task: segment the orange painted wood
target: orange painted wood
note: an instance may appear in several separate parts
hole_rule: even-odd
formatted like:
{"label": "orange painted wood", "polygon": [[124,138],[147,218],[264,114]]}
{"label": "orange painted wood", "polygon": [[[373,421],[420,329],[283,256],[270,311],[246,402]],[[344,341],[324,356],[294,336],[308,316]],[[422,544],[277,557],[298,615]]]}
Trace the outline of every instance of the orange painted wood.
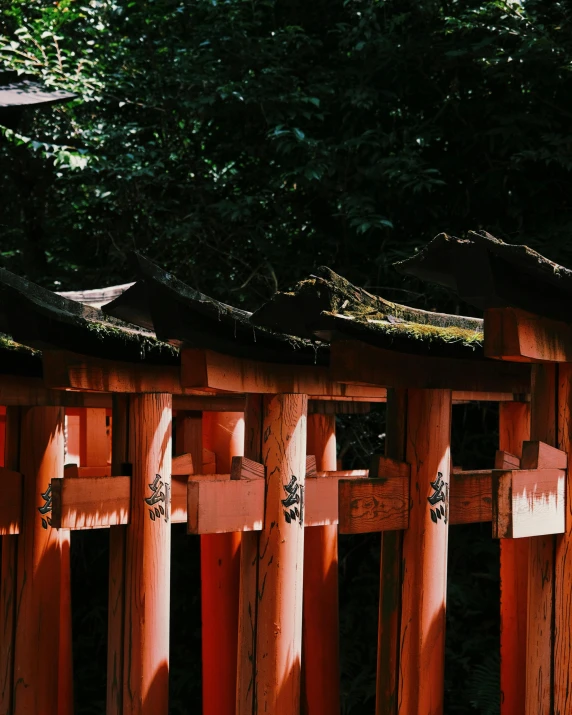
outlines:
{"label": "orange painted wood", "polygon": [[[526,694],[525,715],[551,715],[553,664],[552,660],[554,643],[553,624],[554,608],[554,556],[555,536],[549,535],[529,539],[528,600],[526,686]],[[553,446],[557,446],[557,415],[556,411],[557,369],[555,365],[545,364],[532,365],[531,406],[531,420],[530,439],[541,440]]]}
{"label": "orange painted wood", "polygon": [[[240,563],[241,533],[211,534],[201,538],[201,579],[203,715],[234,715],[236,686]],[[203,415],[204,447],[214,453],[218,470],[225,472],[230,471],[232,461],[244,453],[244,418],[242,413],[224,413],[210,412]],[[237,484],[229,480],[226,484]]]}
{"label": "orange painted wood", "polygon": [[264,407],[262,461],[266,468],[266,495],[264,527],[260,536],[257,635],[256,646],[256,683],[255,714],[276,713],[283,715],[299,715],[300,705],[304,531],[304,489],[305,477],[307,396],[295,394],[265,395]]}
{"label": "orange painted wood", "polygon": [[170,567],[171,524],[169,515],[170,501],[172,401],[169,394],[142,394],[130,396],[129,425],[129,455],[133,470],[131,485],[131,522],[127,528],[125,567],[125,611],[123,707],[123,715],[167,715],[168,709]]}
{"label": "orange painted wood", "polygon": [[[494,469],[520,469],[520,458],[517,456],[507,451],[497,450],[495,456]],[[519,404],[518,402],[513,404]]]}
{"label": "orange painted wood", "polygon": [[254,480],[234,480],[230,479],[210,481],[195,481],[191,479],[188,484],[187,529],[188,534],[217,534],[244,531],[258,531],[262,529],[264,514],[264,483],[262,479]]}
{"label": "orange painted wood", "polygon": [[[379,607],[376,682],[376,715],[396,715],[398,702],[400,637],[402,592],[402,545],[403,535],[401,531],[383,532],[381,542]],[[386,420],[386,438],[385,451],[387,457],[401,462],[405,461],[406,441],[407,391],[403,389],[388,389]]]}
{"label": "orange painted wood", "polygon": [[61,350],[44,350],[42,354],[45,387],[49,388],[132,393],[157,393],[162,390],[165,394],[177,395],[210,394],[203,390],[186,389],[181,387],[179,367],[173,366],[160,366],[109,360],[90,357]]}
{"label": "orange painted wood", "polygon": [[492,308],[485,311],[484,322],[484,350],[487,357],[516,361],[534,361],[567,362],[572,360],[572,327],[567,323],[532,314],[516,308]]}
{"label": "orange painted wood", "polygon": [[[340,691],[338,585],[338,541],[336,524],[306,528],[304,536],[304,575],[302,639],[302,678],[301,711],[304,715],[327,715],[340,712]],[[336,471],[336,459],[335,414],[312,414],[308,416],[307,451],[315,457],[314,471]],[[305,494],[307,508],[317,516],[321,505],[328,501],[337,507],[337,480],[330,477],[313,477],[307,463]],[[321,488],[320,493],[316,490],[313,504],[310,494],[313,484]],[[325,480],[333,483],[329,496],[325,492]]]}
{"label": "orange painted wood", "polygon": [[493,538],[516,538],[563,533],[565,529],[565,470],[555,469],[546,469],[524,470],[493,470]]}
{"label": "orange painted wood", "polygon": [[492,521],[492,474],[490,470],[479,471],[455,472],[451,475],[450,482],[449,507],[450,518],[448,522],[452,525]]}
{"label": "orange painted wood", "polygon": [[75,530],[82,529],[105,528],[111,526],[128,524],[130,519],[130,488],[131,478],[126,475],[116,477],[94,477],[54,480],[52,486],[52,524],[54,528],[62,528]]}
{"label": "orange painted wood", "polygon": [[515,395],[511,392],[494,392],[468,391],[460,390],[458,391],[453,391],[453,403],[462,403],[476,401],[511,402],[515,400]]}
{"label": "orange painted wood", "polygon": [[382,455],[376,455],[371,458],[370,465],[369,476],[372,478],[379,478],[400,477],[408,480],[410,476],[410,465],[404,462],[386,457]]}
{"label": "orange painted wood", "polygon": [[[236,715],[253,715],[255,687],[256,657],[256,633],[258,598],[258,558],[259,536],[258,532],[244,532],[242,536],[240,556],[240,579],[238,625],[237,681],[236,696]],[[256,462],[262,462],[263,407],[261,395],[247,395],[245,406],[245,433],[244,456]]]}
{"label": "orange painted wood", "polygon": [[443,390],[408,390],[406,461],[411,465],[411,503],[408,528],[403,535],[403,586],[399,669],[398,708],[399,715],[439,715],[443,714],[445,625],[448,521],[447,516],[450,455],[451,392]]}
{"label": "orange painted wood", "polygon": [[568,457],[567,453],[540,441],[525,441],[523,444],[521,466],[522,469],[558,469],[565,470],[568,465]]}
{"label": "orange painted wood", "polygon": [[388,478],[351,480],[339,480],[339,531],[343,534],[354,534],[405,529],[408,527],[409,482],[401,476]]}
{"label": "orange painted wood", "polygon": [[5,466],[4,461],[5,444],[6,426],[6,408],[3,404],[0,407],[0,467]]}
{"label": "orange painted wood", "polygon": [[316,477],[325,478],[323,477],[352,479],[365,478],[369,476],[369,469],[356,469],[354,470],[339,470],[317,471],[315,475]]}
{"label": "orange painted wood", "polygon": [[[107,640],[107,662],[106,715],[122,715],[123,701],[124,666],[125,598],[125,554],[127,530],[125,526],[110,526],[109,538],[108,617]],[[111,467],[113,476],[132,470],[129,461],[129,396],[124,394],[114,394],[112,412],[112,436]]]}
{"label": "orange painted wood", "polygon": [[185,387],[204,389],[217,389],[241,393],[293,393],[317,396],[321,395],[339,397],[358,397],[385,398],[386,390],[382,388],[359,385],[345,385],[332,379],[328,368],[317,366],[292,365],[260,362],[226,355],[209,350],[186,349],[181,352],[181,382]]}
{"label": "orange painted wood", "polygon": [[172,477],[193,475],[194,471],[192,456],[189,452],[185,454],[181,454],[172,458]]}
{"label": "orange painted wood", "polygon": [[[12,706],[15,635],[15,609],[17,589],[17,538],[13,536],[3,536],[2,541],[1,577],[0,594],[0,632],[2,636],[0,640],[0,714],[7,715],[13,712]],[[21,409],[17,407],[8,407],[5,413],[4,432],[5,436],[4,449],[2,453],[2,462],[5,467],[16,471],[19,467]]]}
{"label": "orange painted wood", "polygon": [[19,472],[13,471],[4,467],[0,467],[0,483],[2,486],[2,492],[3,498],[0,507],[0,536],[15,535],[19,533],[21,527],[22,505],[23,477]]}
{"label": "orange painted wood", "polygon": [[231,479],[235,480],[242,479],[265,479],[265,466],[259,463],[242,456],[237,456],[232,458],[231,471]]}
{"label": "orange painted wood", "polygon": [[477,392],[501,392],[527,393],[530,388],[530,369],[528,365],[520,365],[513,363],[495,363],[491,361],[468,360],[412,355],[384,349],[356,341],[335,341],[331,346],[331,375],[333,380],[342,380],[346,383],[385,385],[400,388],[438,388]]}
{"label": "orange painted wood", "polygon": [[[32,407],[23,412],[21,427],[20,469],[24,477],[23,508],[23,525],[18,539],[16,636],[15,636],[13,708],[16,713],[45,713],[49,715],[68,711],[68,703],[60,699],[64,689],[60,678],[72,678],[72,663],[60,660],[66,649],[60,649],[60,632],[62,624],[60,602],[69,602],[69,594],[62,593],[62,554],[60,533],[50,527],[50,481],[63,473],[64,443],[64,413],[61,407]],[[64,629],[63,638],[71,636]]]}
{"label": "orange painted wood", "polygon": [[325,472],[315,478],[307,478],[305,489],[305,527],[336,526],[339,522],[339,493],[341,480],[354,479],[364,480],[367,476],[367,470],[348,470],[347,473]]}
{"label": "orange painted wood", "polygon": [[[500,570],[501,596],[500,600],[501,638],[500,650],[501,658],[501,715],[523,715],[525,708],[528,575],[529,541],[525,538],[516,540],[500,539]],[[522,402],[511,402],[499,405],[499,447],[495,459],[495,469],[519,469],[523,442],[530,438],[530,404]]]}
{"label": "orange painted wood", "polygon": [[110,434],[107,427],[106,420],[106,410],[99,408],[85,408],[80,418],[80,467],[106,467],[111,462],[111,449]]}
{"label": "orange painted wood", "polygon": [[[572,636],[572,625],[570,617],[572,590],[572,492],[570,470],[568,470],[567,481],[566,530],[564,534],[556,537],[555,559],[554,626],[554,681],[553,685],[554,713],[566,713],[572,711],[572,662],[571,658]],[[558,365],[558,447],[569,455],[572,450],[572,364]]]}

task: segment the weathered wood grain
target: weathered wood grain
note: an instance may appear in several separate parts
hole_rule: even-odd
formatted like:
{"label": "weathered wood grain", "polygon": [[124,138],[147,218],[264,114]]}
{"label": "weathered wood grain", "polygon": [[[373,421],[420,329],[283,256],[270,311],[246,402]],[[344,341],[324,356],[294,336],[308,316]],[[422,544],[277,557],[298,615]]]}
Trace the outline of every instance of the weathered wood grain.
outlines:
{"label": "weathered wood grain", "polygon": [[490,470],[455,472],[451,475],[449,503],[450,525],[484,522],[492,521],[492,505],[491,482],[492,474]]}
{"label": "weathered wood grain", "polygon": [[521,469],[566,469],[568,464],[568,456],[566,452],[551,446],[541,441],[524,441],[522,450]]}
{"label": "weathered wood grain", "polygon": [[408,518],[409,486],[408,480],[401,477],[379,478],[381,479],[339,480],[339,532],[345,534],[353,534],[406,529],[408,525]]}

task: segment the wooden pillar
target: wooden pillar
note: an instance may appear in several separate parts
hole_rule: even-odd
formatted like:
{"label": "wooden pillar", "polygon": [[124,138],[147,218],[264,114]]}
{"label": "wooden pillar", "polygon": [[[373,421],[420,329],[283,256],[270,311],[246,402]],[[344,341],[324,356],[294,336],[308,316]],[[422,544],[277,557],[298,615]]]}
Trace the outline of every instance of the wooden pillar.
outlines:
{"label": "wooden pillar", "polygon": [[63,476],[64,448],[64,410],[58,407],[34,407],[24,410],[21,426],[20,470],[24,478],[22,527],[18,539],[16,630],[14,668],[14,715],[33,713],[56,715],[61,712],[59,700],[59,669],[68,668],[71,674],[71,663],[61,663],[58,656],[60,640],[60,599],[66,599],[67,595],[61,593],[61,536],[50,524],[51,499],[49,486],[51,479]]}
{"label": "wooden pillar", "polygon": [[[125,554],[127,526],[111,526],[109,534],[109,572],[108,595],[107,687],[106,696],[106,715],[121,715],[123,707],[124,644],[123,640],[125,625]],[[129,476],[132,471],[129,461],[129,395],[116,393],[113,397],[112,418],[112,459],[111,472],[112,476]]]}
{"label": "wooden pillar", "polygon": [[[236,715],[253,715],[255,698],[254,694],[256,682],[256,631],[258,600],[258,564],[259,532],[244,532],[242,535],[240,557],[240,577],[238,631],[237,664]],[[246,395],[244,456],[257,462],[262,463],[263,407],[263,399],[261,395]]]}
{"label": "wooden pillar", "polygon": [[[553,671],[552,667],[553,647],[554,546],[556,541],[552,535],[537,537],[531,537],[529,541],[528,600],[527,655],[526,677],[526,715],[552,715]],[[531,439],[543,441],[553,446],[557,445],[556,414],[557,366],[553,364],[533,364],[532,369],[531,398]]]}
{"label": "wooden pillar", "polygon": [[[389,531],[382,533],[381,550],[377,662],[376,693],[376,715],[396,715],[398,702],[399,645],[401,612],[402,558],[403,535],[401,531]],[[405,454],[407,399],[407,390],[390,388],[387,394],[386,433],[386,457],[400,461],[405,461]]]}
{"label": "wooden pillar", "polygon": [[[234,715],[236,702],[237,647],[241,533],[235,533],[201,535],[201,582],[203,711],[204,715]],[[230,413],[208,412],[203,414],[203,446],[215,453],[218,473],[230,474],[232,456],[242,456],[244,451],[244,418],[242,413]]]}
{"label": "wooden pillar", "polygon": [[[12,709],[15,633],[15,608],[17,588],[17,550],[18,536],[2,536],[1,580],[0,603],[0,715],[11,715]],[[20,432],[21,411],[19,407],[10,407],[6,409],[5,433],[2,439],[4,447],[2,454],[4,467],[19,472]]]}
{"label": "wooden pillar", "polygon": [[451,392],[446,390],[408,390],[406,458],[411,467],[409,526],[403,537],[403,580],[399,670],[400,674],[398,712],[402,715],[442,715],[444,691],[444,663],[448,522],[448,496],[450,461]]}
{"label": "wooden pillar", "polygon": [[568,466],[566,491],[567,497],[566,533],[556,536],[555,567],[555,584],[554,619],[555,631],[554,654],[554,715],[563,715],[572,712],[572,623],[571,615],[572,601],[572,430],[572,364],[559,364],[558,371],[558,448],[568,453]]}
{"label": "wooden pillar", "polygon": [[[525,711],[526,674],[526,646],[529,542],[527,538],[500,540],[500,573],[501,595],[500,606],[501,628],[501,715],[522,715]],[[530,438],[530,404],[522,402],[501,402],[499,406],[499,449],[521,457],[522,451],[522,443]]]}
{"label": "wooden pillar", "polygon": [[[333,715],[340,712],[339,626],[338,603],[338,525],[307,527],[304,536],[304,558],[302,696],[302,712],[306,715]],[[316,456],[316,467],[318,471],[336,471],[336,457],[335,414],[310,414],[308,420],[307,452]]]}
{"label": "wooden pillar", "polygon": [[171,449],[172,399],[171,394],[138,394],[130,397],[129,422],[129,454],[132,467],[131,492],[131,521],[127,527],[125,569],[125,612],[123,710],[124,715],[168,715],[169,633],[170,561],[171,528],[170,517]]}
{"label": "wooden pillar", "polygon": [[300,680],[301,658],[304,527],[304,492],[306,463],[306,430],[307,396],[296,394],[264,395],[264,412],[262,456],[266,471],[265,520],[259,543],[258,605],[257,623],[255,712],[259,715],[266,713],[279,713],[283,715],[300,715]]}

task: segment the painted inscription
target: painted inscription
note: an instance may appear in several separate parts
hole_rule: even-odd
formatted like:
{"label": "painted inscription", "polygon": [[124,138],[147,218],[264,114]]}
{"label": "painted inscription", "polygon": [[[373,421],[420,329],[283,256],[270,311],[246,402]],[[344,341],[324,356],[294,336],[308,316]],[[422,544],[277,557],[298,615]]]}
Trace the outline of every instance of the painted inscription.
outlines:
{"label": "painted inscription", "polygon": [[51,484],[49,484],[45,492],[41,494],[42,499],[44,500],[44,504],[38,508],[38,510],[42,516],[41,520],[43,529],[47,529],[49,524],[51,527],[51,518],[49,515],[52,510],[52,493]]}
{"label": "painted inscription", "polygon": [[444,482],[442,473],[438,471],[437,480],[430,482],[433,492],[428,498],[429,504],[435,508],[430,509],[431,518],[434,523],[438,523],[439,520],[443,519],[444,523],[447,523],[448,510],[447,495],[447,483]]}
{"label": "painted inscription", "polygon": [[288,484],[282,486],[287,495],[285,499],[281,500],[282,505],[285,506],[284,513],[287,523],[295,522],[298,518],[300,525],[303,525],[303,487],[298,483],[297,479],[293,474]]}
{"label": "painted inscription", "polygon": [[161,476],[157,474],[152,484],[148,484],[152,493],[151,496],[144,499],[149,508],[149,514],[152,521],[164,517],[165,522],[169,522],[169,484],[162,481]]}

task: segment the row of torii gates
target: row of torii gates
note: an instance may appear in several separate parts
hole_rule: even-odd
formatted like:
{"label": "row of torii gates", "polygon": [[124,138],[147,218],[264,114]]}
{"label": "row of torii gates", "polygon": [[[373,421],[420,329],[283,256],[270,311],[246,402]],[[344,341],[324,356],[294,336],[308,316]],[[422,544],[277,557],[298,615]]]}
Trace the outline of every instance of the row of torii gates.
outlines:
{"label": "row of torii gates", "polygon": [[[0,404],[6,405],[0,532],[3,538],[0,604],[0,714],[73,714],[69,548],[71,530],[109,528],[109,593],[107,715],[168,713],[170,524],[184,521],[189,534],[200,534],[203,629],[203,712],[207,715],[331,715],[340,711],[338,646],[337,533],[382,532],[376,715],[437,715],[443,712],[447,545],[450,525],[491,521],[493,537],[501,539],[501,712],[505,715],[562,715],[572,713],[570,518],[567,507],[567,458],[572,430],[572,336],[569,314],[572,273],[524,247],[507,245],[487,235],[471,234],[465,241],[441,235],[398,269],[456,290],[461,298],[484,310],[484,321],[408,308],[372,295],[325,269],[250,314],[210,299],[137,255],[138,281],[99,311],[0,270],[0,329],[11,337],[0,342]],[[450,444],[451,404],[473,400],[500,401],[500,441],[495,463],[488,471],[466,472],[452,466]],[[368,470],[340,471],[336,462],[335,414],[387,400],[386,455],[373,455]],[[65,464],[67,422],[67,454],[79,457]]]}

